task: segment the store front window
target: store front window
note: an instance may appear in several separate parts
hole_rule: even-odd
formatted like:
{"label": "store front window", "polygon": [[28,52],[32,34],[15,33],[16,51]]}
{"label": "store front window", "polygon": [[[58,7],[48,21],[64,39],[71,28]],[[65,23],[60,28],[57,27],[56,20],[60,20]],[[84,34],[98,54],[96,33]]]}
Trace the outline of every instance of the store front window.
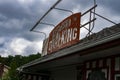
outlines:
{"label": "store front window", "polygon": [[115,80],[120,80],[120,74],[116,74],[115,76]]}
{"label": "store front window", "polygon": [[105,76],[105,72],[104,72],[100,69],[95,69],[91,71],[88,75],[88,76],[87,80],[107,80]]}

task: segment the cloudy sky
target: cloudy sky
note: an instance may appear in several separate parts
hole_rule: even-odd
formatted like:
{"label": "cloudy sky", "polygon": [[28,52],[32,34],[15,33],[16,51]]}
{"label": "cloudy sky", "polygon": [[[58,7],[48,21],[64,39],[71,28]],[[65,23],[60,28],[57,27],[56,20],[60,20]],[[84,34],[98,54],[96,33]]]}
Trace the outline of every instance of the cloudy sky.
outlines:
{"label": "cloudy sky", "polygon": [[[57,0],[0,0],[0,54],[1,56],[16,55],[25,55],[36,54],[37,52],[41,52],[42,46],[42,41],[44,40],[45,36],[45,35],[39,33],[31,32],[29,31],[38,20]],[[117,23],[119,23],[120,21],[120,0],[97,0],[98,7],[97,8],[96,13],[100,13],[99,14],[108,18]],[[93,6],[93,0],[62,0],[56,7],[67,9],[73,11],[74,13],[79,12],[83,13],[91,7]],[[56,25],[67,16],[71,15],[71,13],[56,10],[52,10],[43,20],[43,22],[47,22]],[[104,28],[104,27],[108,27],[115,24],[112,24],[108,22],[97,17],[95,28],[93,31],[96,32]],[[53,28],[52,26],[48,26],[40,24],[34,29],[39,31],[44,32],[48,35],[49,33]],[[86,17],[81,19],[83,24],[88,18]],[[81,29],[81,35],[83,35],[86,31],[83,29]]]}

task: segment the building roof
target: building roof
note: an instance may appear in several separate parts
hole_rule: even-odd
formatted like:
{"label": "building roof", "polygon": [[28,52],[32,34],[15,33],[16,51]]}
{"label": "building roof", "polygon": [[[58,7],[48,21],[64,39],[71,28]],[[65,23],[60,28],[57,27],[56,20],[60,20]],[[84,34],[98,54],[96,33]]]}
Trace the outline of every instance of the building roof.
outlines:
{"label": "building roof", "polygon": [[4,68],[9,69],[10,69],[10,67],[1,63],[0,64],[0,65],[4,65]]}
{"label": "building roof", "polygon": [[17,69],[19,70],[21,67],[22,69],[25,68],[38,64],[53,60],[58,58],[61,57],[72,54],[76,52],[84,50],[88,48],[93,47],[98,45],[103,44],[107,42],[109,42],[115,40],[120,39],[120,24],[116,24],[118,25],[111,26],[113,27],[105,28],[99,32],[97,33],[95,33],[85,38],[81,39],[79,43],[76,44],[65,48],[56,52],[42,57],[31,62],[24,65]]}

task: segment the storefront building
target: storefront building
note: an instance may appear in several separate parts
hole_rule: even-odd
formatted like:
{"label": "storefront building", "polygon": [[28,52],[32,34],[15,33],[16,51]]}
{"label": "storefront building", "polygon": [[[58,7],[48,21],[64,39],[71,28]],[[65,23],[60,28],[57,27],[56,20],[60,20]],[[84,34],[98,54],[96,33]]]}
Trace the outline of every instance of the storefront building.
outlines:
{"label": "storefront building", "polygon": [[[118,24],[96,13],[96,6],[97,8],[96,0],[94,0],[94,6],[90,8],[90,9],[83,13],[73,13],[72,11],[56,8],[54,7],[62,0],[58,0],[40,19],[33,27],[30,31],[34,31],[35,32],[34,30],[39,23],[41,23],[43,18],[53,9],[57,9],[65,11],[72,12],[72,15],[71,15],[63,20],[56,26],[54,26],[54,28],[50,33],[48,38],[45,38],[44,43],[43,41],[42,57],[24,65],[18,68],[17,69],[20,76],[20,80],[120,80],[120,24]],[[95,24],[96,16],[97,16],[109,22],[114,24],[115,25],[110,27],[102,30],[96,33],[91,32],[95,26],[96,28]],[[88,32],[88,33],[85,38],[80,38],[81,28],[83,28],[84,27]],[[83,24],[80,22],[85,20],[89,20]],[[83,19],[86,15],[88,18]],[[45,23],[44,23],[46,25],[50,25]]]}
{"label": "storefront building", "polygon": [[44,56],[39,59],[33,61],[18,68],[18,69],[20,73],[20,79],[23,80],[120,80],[120,24],[116,25],[115,25],[109,28],[106,28],[97,33],[95,33],[85,38],[80,40],[77,44],[73,44],[72,46],[68,46],[55,52]]}

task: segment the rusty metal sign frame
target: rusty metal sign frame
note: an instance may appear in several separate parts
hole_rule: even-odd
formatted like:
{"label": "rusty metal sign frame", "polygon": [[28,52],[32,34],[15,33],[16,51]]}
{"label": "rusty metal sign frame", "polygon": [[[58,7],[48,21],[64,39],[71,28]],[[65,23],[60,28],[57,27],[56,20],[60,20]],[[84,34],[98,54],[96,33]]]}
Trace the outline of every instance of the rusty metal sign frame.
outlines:
{"label": "rusty metal sign frame", "polygon": [[[87,37],[91,35],[92,34],[94,33],[92,32],[95,26],[95,24],[96,16],[97,16],[110,22],[111,23],[116,24],[114,25],[118,24],[114,22],[107,18],[100,15],[101,14],[96,13],[96,6],[97,8],[96,0],[94,0],[94,6],[90,8],[90,9],[85,12],[81,14],[81,18],[87,14],[89,14],[89,21],[83,24],[80,24],[80,28],[85,28],[88,32],[86,36]],[[46,33],[40,31],[36,31],[35,29],[38,25],[39,24],[47,25],[55,27],[55,25],[50,23],[42,22],[43,18],[45,18],[46,14],[47,16],[49,12],[54,9],[63,11],[68,12],[70,12],[72,14],[74,13],[70,10],[69,10],[58,8],[55,7],[63,0],[58,0],[53,6],[49,8],[49,9],[36,23],[30,30],[31,31],[44,34],[45,36],[45,40],[46,38]],[[88,28],[85,26],[88,25]]]}
{"label": "rusty metal sign frame", "polygon": [[[92,30],[94,29],[96,17],[94,16],[97,16],[102,18],[116,25],[117,23],[114,22],[109,19],[106,18],[97,13],[96,12],[96,6],[97,8],[96,0],[94,0],[94,6],[82,14],[81,17],[87,14],[88,12],[89,14],[89,21],[84,24],[79,25],[82,26],[80,28],[84,27],[87,31],[88,29],[88,35],[87,33],[86,37],[91,35],[93,33]],[[43,18],[45,18],[46,14],[47,16],[49,12],[53,9],[64,11],[66,12],[70,12],[72,14],[74,13],[70,10],[62,9],[60,8],[56,8],[56,6],[63,0],[58,0],[53,6],[49,8],[49,9],[37,22],[30,30],[31,31],[41,33],[45,33],[43,32],[42,32],[34,30],[37,26],[39,24],[47,25],[55,27],[55,25],[50,23],[42,22]],[[86,28],[86,25],[89,25],[89,28]],[[45,38],[46,38],[46,37],[45,36]]]}

